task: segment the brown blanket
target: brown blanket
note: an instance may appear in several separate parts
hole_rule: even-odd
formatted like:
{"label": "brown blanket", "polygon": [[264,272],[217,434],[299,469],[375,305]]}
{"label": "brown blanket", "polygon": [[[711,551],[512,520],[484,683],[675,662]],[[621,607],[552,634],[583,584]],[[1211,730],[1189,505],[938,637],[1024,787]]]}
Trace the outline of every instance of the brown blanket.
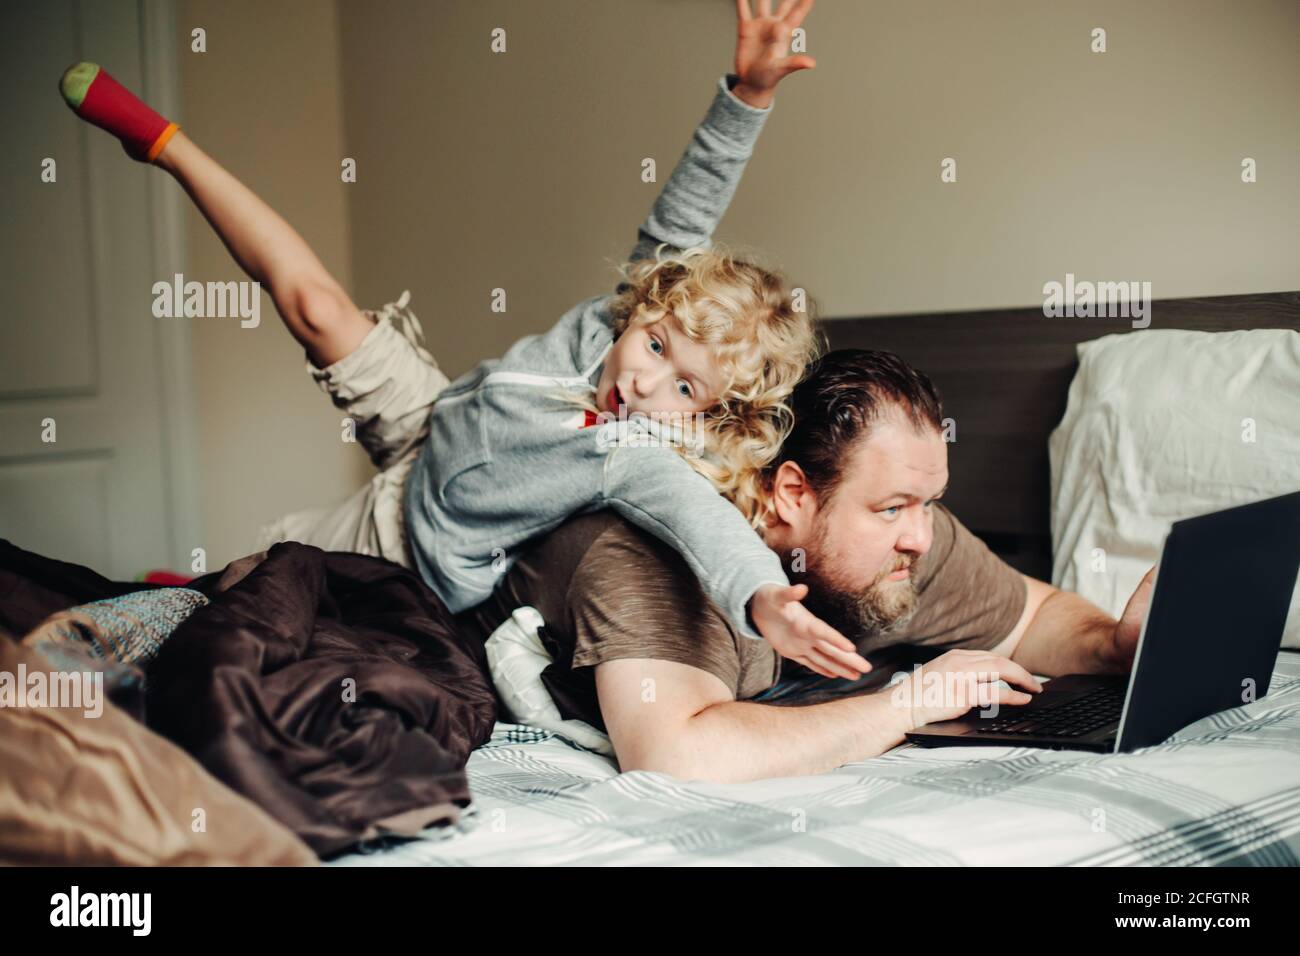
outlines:
{"label": "brown blanket", "polygon": [[[89,715],[84,708],[61,706],[0,706],[0,866],[315,866],[318,857],[286,828],[206,772],[192,757],[109,702]],[[41,654],[0,633],[0,674],[37,673],[51,687],[65,668],[50,664]]]}
{"label": "brown blanket", "polygon": [[[452,823],[470,798],[464,768],[470,751],[490,738],[497,706],[481,641],[461,633],[440,601],[415,574],[385,560],[286,543],[191,583],[212,601],[192,614],[165,643],[147,672],[147,724],[191,753],[213,775],[278,819],[323,857],[339,853],[366,839],[388,833],[412,834],[430,823]],[[0,624],[21,635],[53,611],[143,587],[105,579],[84,568],[40,557],[0,541]]]}

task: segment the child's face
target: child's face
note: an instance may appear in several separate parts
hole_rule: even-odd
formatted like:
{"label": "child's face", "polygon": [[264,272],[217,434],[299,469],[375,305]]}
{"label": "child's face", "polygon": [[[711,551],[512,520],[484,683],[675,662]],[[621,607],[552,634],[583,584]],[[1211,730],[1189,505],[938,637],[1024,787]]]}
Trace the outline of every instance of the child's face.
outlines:
{"label": "child's face", "polygon": [[712,348],[688,338],[676,319],[669,316],[652,324],[631,326],[614,342],[597,383],[596,405],[601,410],[617,414],[620,403],[626,405],[628,412],[690,414],[706,411],[718,401],[719,383]]}

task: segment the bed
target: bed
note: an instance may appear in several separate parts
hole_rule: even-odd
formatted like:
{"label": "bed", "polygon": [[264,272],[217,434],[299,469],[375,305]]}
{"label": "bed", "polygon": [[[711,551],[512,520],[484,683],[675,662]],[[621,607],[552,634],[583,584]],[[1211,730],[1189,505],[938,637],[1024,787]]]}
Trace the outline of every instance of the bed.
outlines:
{"label": "bed", "polygon": [[[467,767],[474,803],[454,827],[405,842],[378,842],[332,861],[334,866],[593,865],[1222,865],[1293,866],[1300,855],[1300,649],[1279,651],[1270,693],[1254,703],[1202,719],[1161,744],[1128,754],[1103,755],[1007,747],[927,749],[906,743],[879,757],[816,776],[719,785],[639,771],[620,775],[612,759],[592,745],[591,728],[497,722],[490,741],[471,754]],[[1063,468],[1069,442],[1092,447],[1079,368],[1107,361],[1129,331],[1127,320],[1047,318],[1036,308],[840,320],[829,326],[832,347],[890,348],[932,376],[958,429],[950,454],[950,506],[997,554],[1026,574],[1057,582],[1071,574],[1072,557],[1051,545],[1079,514],[1096,515],[1099,503],[1071,490]],[[1250,482],[1219,481],[1225,502],[1300,488],[1295,365],[1300,359],[1300,292],[1155,301],[1150,329],[1192,334],[1177,341],[1199,354],[1206,346],[1196,335],[1274,330],[1273,338],[1238,337],[1248,374],[1226,366],[1228,386],[1201,389],[1234,414],[1233,391],[1270,401],[1262,428],[1281,422],[1287,440],[1268,444],[1267,467],[1247,460]],[[1157,539],[1114,555],[1115,572],[1099,583],[1077,574],[1072,586],[1112,611],[1159,548]],[[1185,495],[1143,530],[1146,538],[1197,501]],[[1165,369],[1167,391],[1188,392],[1176,360]],[[1097,539],[1075,530],[1069,545],[1093,555]],[[1107,484],[1107,474],[1073,474],[1080,488]],[[1176,481],[1145,461],[1165,496]],[[1095,375],[1095,388],[1113,398],[1117,383]],[[1293,612],[1286,644],[1295,645],[1300,616]],[[1164,352],[1171,339],[1141,340]],[[1098,534],[1099,517],[1081,523]]]}
{"label": "bed", "polygon": [[1189,725],[1164,744],[1131,754],[1099,755],[1018,748],[922,748],[906,743],[879,757],[816,776],[717,785],[640,771],[619,775],[613,761],[548,730],[499,722],[490,741],[472,754],[467,766],[474,803],[456,827],[396,845],[378,845],[332,860],[334,866],[595,865],[1080,865],[1295,866],[1300,856],[1300,652],[1282,651],[1267,698]]}
{"label": "bed", "polygon": [[[1300,850],[1300,615],[1294,606],[1267,696],[1192,724],[1158,746],[1112,755],[1006,747],[929,749],[908,744],[824,774],[722,785],[647,772],[618,773],[608,739],[593,727],[560,717],[539,679],[545,648],[528,646],[529,616],[522,608],[484,645],[465,636],[414,573],[378,559],[282,544],[190,583],[186,612],[164,622],[153,605],[175,588],[151,590],[0,543],[0,650],[21,654],[46,630],[63,653],[90,634],[119,646],[143,627],[149,653],[147,730],[118,713],[160,770],[149,806],[186,820],[204,787],[228,796],[238,828],[261,836],[243,844],[234,862],[327,860],[330,866],[602,865],[1296,865]],[[1300,292],[1154,302],[1151,328],[1136,336],[1115,320],[1043,318],[1041,309],[842,320],[829,328],[833,347],[889,347],[931,375],[957,428],[950,453],[950,508],[1013,567],[1077,591],[1115,614],[1156,555],[1170,520],[1300,488]],[[83,848],[129,826],[129,817],[102,800],[63,800],[66,820],[50,822],[41,802],[72,765],[85,786],[105,793],[92,762],[32,745],[50,758],[22,778],[0,780],[0,835],[49,831],[17,849],[0,840],[0,862],[231,862],[232,846],[199,835],[163,854],[145,832],[119,832],[119,852],[96,858]],[[364,692],[342,708],[337,687],[364,664]],[[130,796],[134,749],[126,748],[117,792]],[[101,722],[82,716],[88,749]],[[141,693],[134,677],[122,704]]]}

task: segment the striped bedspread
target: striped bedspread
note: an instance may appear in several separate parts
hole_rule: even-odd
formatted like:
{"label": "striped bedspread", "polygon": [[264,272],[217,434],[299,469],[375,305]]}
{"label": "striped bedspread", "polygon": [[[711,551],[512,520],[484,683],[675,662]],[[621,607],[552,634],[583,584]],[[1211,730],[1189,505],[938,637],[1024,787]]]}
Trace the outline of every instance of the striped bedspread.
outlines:
{"label": "striped bedspread", "polygon": [[342,856],[333,865],[1010,865],[1293,865],[1300,856],[1300,652],[1282,651],[1267,698],[1193,723],[1159,746],[1117,756],[1003,747],[921,748],[907,743],[880,756],[816,776],[724,784],[683,781],[648,771],[619,774],[611,761],[537,728],[499,723],[490,741],[472,754],[468,767],[474,805],[455,828],[430,833],[429,837]]}

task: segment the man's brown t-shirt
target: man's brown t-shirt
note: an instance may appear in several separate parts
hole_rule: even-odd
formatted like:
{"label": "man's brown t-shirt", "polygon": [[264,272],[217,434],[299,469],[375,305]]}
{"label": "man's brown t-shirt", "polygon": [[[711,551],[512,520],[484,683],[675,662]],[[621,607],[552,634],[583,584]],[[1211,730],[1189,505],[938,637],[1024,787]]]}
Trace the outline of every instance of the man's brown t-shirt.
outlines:
{"label": "man's brown t-shirt", "polygon": [[[542,639],[555,661],[542,677],[562,714],[603,727],[595,694],[594,667],[606,661],[628,658],[666,660],[698,667],[716,676],[740,700],[751,698],[775,684],[783,668],[811,673],[780,658],[767,642],[743,637],[709,599],[683,559],[670,546],[607,510],[576,516],[523,551],[489,600],[460,616],[485,638],[519,606],[536,607],[546,624]],[[935,504],[933,546],[915,565],[918,609],[909,622],[885,633],[846,634],[869,660],[883,649],[905,644],[942,650],[958,647],[984,649],[996,646],[1014,627],[1025,607],[1026,587],[1020,574],[1000,560],[942,506]]]}

